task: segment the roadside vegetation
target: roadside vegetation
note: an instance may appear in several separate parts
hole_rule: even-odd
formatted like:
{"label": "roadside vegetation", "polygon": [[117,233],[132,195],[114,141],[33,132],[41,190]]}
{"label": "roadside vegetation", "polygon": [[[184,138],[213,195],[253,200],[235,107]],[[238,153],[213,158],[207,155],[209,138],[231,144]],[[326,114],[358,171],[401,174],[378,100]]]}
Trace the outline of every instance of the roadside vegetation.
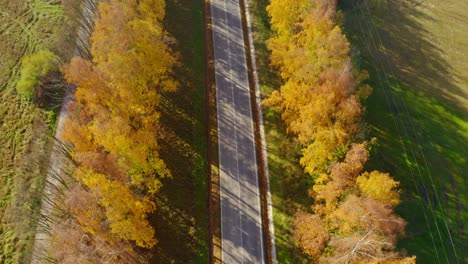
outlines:
{"label": "roadside vegetation", "polygon": [[[59,199],[54,205],[59,216],[51,219],[51,247],[44,261],[72,262],[78,260],[86,260],[94,262],[130,263],[207,261],[208,237],[207,194],[205,167],[205,150],[203,88],[203,44],[201,2],[194,2],[195,11],[187,14],[187,7],[171,2],[166,10],[165,2],[151,0],[137,1],[123,1],[112,0],[100,2],[94,31],[91,36],[90,53],[92,61],[82,57],[75,57],[62,68],[66,81],[76,86],[74,100],[67,104],[69,116],[65,121],[62,137],[71,147],[70,155],[72,168],[71,178],[60,174]],[[186,40],[196,42],[196,47],[190,46],[188,41],[179,45],[166,29],[166,22],[178,38],[187,32],[176,25],[174,20],[166,19],[167,9],[176,14],[191,15],[184,18],[191,22],[195,21],[195,32]],[[173,50],[181,49],[182,56]],[[178,74],[185,76],[176,81]]]}
{"label": "roadside vegetation", "polygon": [[[43,83],[55,84],[56,90],[38,92],[34,91],[35,97],[31,96],[31,100],[21,97],[16,91],[21,73],[29,71],[27,58],[42,50],[49,50],[62,58],[67,56],[72,36],[73,19],[67,18],[67,10],[74,8],[74,2],[80,1],[56,1],[48,0],[19,1],[0,0],[0,147],[0,263],[27,263],[30,256],[41,198],[41,193],[44,183],[50,149],[51,136],[60,99],[56,100],[63,88],[59,73],[51,67],[49,74],[35,74],[35,81]],[[20,89],[27,87],[27,98],[32,91],[26,84],[31,82],[32,78],[25,78]]]}
{"label": "roadside vegetation", "polygon": [[[157,245],[154,228],[148,220],[148,215],[156,210],[154,196],[161,187],[161,178],[172,178],[172,173],[159,155],[159,138],[161,133],[159,122],[160,113],[158,109],[162,92],[174,92],[179,86],[173,78],[173,68],[177,60],[169,46],[173,39],[163,29],[162,22],[165,16],[165,4],[155,1],[110,1],[100,2],[90,47],[93,62],[81,57],[75,57],[62,68],[66,80],[76,86],[74,100],[67,105],[69,116],[65,121],[62,138],[73,147],[71,154],[75,167],[72,174],[73,181],[64,185],[63,208],[65,221],[58,221],[53,225],[51,255],[57,262],[67,262],[79,259],[87,259],[93,262],[134,263],[144,262],[146,256],[133,248],[137,246],[148,250]],[[85,243],[81,237],[87,238]]]}
{"label": "roadside vegetation", "polygon": [[364,170],[372,143],[368,141],[361,120],[364,110],[361,104],[371,93],[371,87],[363,82],[369,77],[367,71],[356,71],[351,63],[349,43],[338,24],[342,16],[337,11],[337,1],[297,1],[273,0],[267,8],[270,18],[271,26],[274,33],[267,44],[271,54],[271,65],[276,68],[283,81],[280,89],[273,91],[265,101],[264,105],[273,107],[280,113],[289,133],[293,134],[301,147],[300,163],[313,182],[307,194],[313,199],[309,210],[296,212],[294,223],[294,237],[296,245],[305,253],[320,263],[415,263],[415,257],[406,257],[404,253],[396,250],[396,243],[404,234],[406,222],[392,211],[400,203],[398,184],[389,174],[374,170],[369,172]]}
{"label": "roadside vegetation", "polygon": [[[0,3],[1,34],[0,43],[3,50],[1,61],[0,139],[1,175],[0,210],[1,224],[0,235],[0,263],[29,263],[36,228],[52,235],[52,250],[48,253],[40,252],[39,260],[44,262],[85,260],[142,263],[150,261],[167,262],[206,262],[208,257],[208,211],[207,206],[205,110],[204,103],[204,53],[202,0],[183,2],[169,0],[166,6],[162,1],[103,1],[97,26],[89,46],[78,31],[78,24],[84,31],[93,32],[93,23],[82,13],[80,1],[4,1]],[[54,196],[41,199],[57,116],[66,85],[62,72],[68,81],[77,85],[76,100],[68,106],[70,113],[63,136],[68,144],[56,142],[69,161],[70,168],[53,172],[52,176],[59,185],[51,189]],[[54,206],[50,216],[39,216],[41,200]],[[74,58],[59,71],[59,65],[78,53],[82,56]],[[171,13],[170,17],[165,16],[166,11]]]}
{"label": "roadside vegetation", "polygon": [[[463,171],[467,171],[464,159],[467,125],[463,118],[466,114],[466,90],[463,60],[453,60],[467,48],[461,29],[466,23],[462,15],[452,11],[457,4],[434,4],[431,0],[417,5],[399,1],[389,1],[388,5],[380,1],[340,1],[340,8],[344,8],[344,14],[339,13],[336,21],[343,29],[351,43],[350,52],[356,71],[368,70],[370,77],[362,83],[373,87],[373,91],[369,98],[362,102],[366,110],[362,135],[377,139],[371,141],[370,156],[365,168],[370,171],[377,169],[389,172],[400,182],[400,203],[395,209],[408,223],[406,233],[397,245],[398,249],[407,249],[408,255],[416,255],[420,263],[462,263],[464,258],[463,243],[466,239],[464,205],[466,188],[463,182]],[[294,214],[299,210],[309,210],[310,200],[299,196],[307,194],[307,188],[313,185],[313,180],[299,171],[300,146],[291,137],[279,116],[268,107],[263,108],[267,137],[278,261],[282,263],[310,263],[306,256],[297,252],[292,227],[295,221],[297,227],[301,221],[311,223],[318,220],[302,212],[294,222]],[[254,35],[262,94],[263,99],[281,85],[281,78],[269,69],[270,61],[267,40],[273,37],[266,8],[269,1],[253,1],[254,17]],[[384,42],[373,46],[372,37],[377,40],[377,32]],[[302,228],[303,232],[313,233],[313,229]],[[446,57],[452,57],[453,63],[445,62]],[[286,5],[283,9],[285,14],[291,12]],[[366,13],[364,2],[371,6]],[[441,53],[435,53],[435,47],[439,47]],[[391,63],[383,57],[391,58]],[[409,133],[408,129],[417,129]]]}
{"label": "roadside vegetation", "polygon": [[[300,146],[291,135],[286,132],[286,127],[279,113],[268,107],[262,107],[265,130],[270,180],[270,186],[273,208],[273,219],[278,263],[311,263],[310,258],[299,249],[295,244],[291,227],[293,226],[295,213],[300,209],[307,210],[310,201],[306,195],[310,181],[297,161],[299,156]],[[252,17],[252,22],[256,61],[259,79],[261,98],[265,98],[275,89],[281,85],[281,81],[274,69],[270,67],[270,54],[266,44],[272,35],[268,14],[266,10],[269,0],[249,1]]]}

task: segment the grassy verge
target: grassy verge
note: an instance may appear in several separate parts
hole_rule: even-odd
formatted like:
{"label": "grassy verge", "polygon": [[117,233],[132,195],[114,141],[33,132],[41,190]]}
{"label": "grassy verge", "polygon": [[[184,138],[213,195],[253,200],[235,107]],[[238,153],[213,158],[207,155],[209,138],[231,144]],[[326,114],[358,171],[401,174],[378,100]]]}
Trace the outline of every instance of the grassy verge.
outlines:
{"label": "grassy verge", "polygon": [[[468,144],[468,130],[466,96],[467,64],[447,59],[459,53],[468,51],[468,43],[456,34],[450,39],[440,28],[449,26],[457,21],[454,31],[461,27],[468,25],[468,18],[459,15],[458,10],[464,10],[462,3],[440,3],[436,1],[425,1],[421,6],[410,2],[392,1],[364,1],[360,6],[343,5],[345,12],[345,29],[348,37],[354,46],[353,53],[356,66],[369,71],[371,77],[369,81],[374,88],[374,92],[368,100],[367,109],[367,119],[370,135],[378,139],[378,143],[371,158],[369,169],[378,168],[390,172],[401,182],[402,192],[402,203],[398,209],[398,213],[409,222],[406,238],[400,242],[400,246],[407,249],[408,253],[416,255],[419,263],[466,263],[466,240],[468,215],[466,211],[466,187],[464,175],[468,169],[466,161]],[[435,28],[432,20],[440,23]]]}
{"label": "grassy verge", "polygon": [[[275,232],[275,239],[278,263],[310,263],[309,259],[301,253],[299,249],[295,247],[292,235],[292,226],[294,214],[298,208],[305,208],[310,202],[307,197],[307,191],[311,183],[304,174],[303,170],[296,162],[300,154],[300,147],[291,137],[287,135],[285,126],[279,114],[268,108],[262,108],[263,115],[268,156],[268,160],[270,177],[270,188],[272,197],[273,209],[273,217]],[[266,46],[266,42],[269,38],[271,33],[269,26],[269,19],[266,10],[269,1],[265,0],[258,0],[254,1],[249,1],[250,5],[253,25],[254,43],[256,51],[256,59],[261,93],[261,97],[264,98],[280,86],[280,79],[271,68],[269,65],[269,52]]]}
{"label": "grassy verge", "polygon": [[209,190],[210,238],[210,250],[209,263],[214,264],[220,264],[222,251],[221,246],[221,217],[219,175],[219,155],[218,144],[217,115],[216,92],[214,65],[213,35],[211,21],[211,5],[210,0],[204,0],[205,45],[205,62],[206,68],[205,73],[206,101],[207,123],[207,167],[209,178]]}
{"label": "grassy verge", "polygon": [[31,103],[19,99],[14,92],[16,82],[19,76],[20,63],[22,58],[40,49],[52,49],[57,38],[56,33],[63,22],[63,14],[60,4],[56,1],[16,1],[0,0],[0,147],[0,263],[27,263],[34,237],[35,223],[40,205],[40,195],[44,184],[44,180],[50,148],[49,144],[51,131],[54,120],[47,117],[52,110],[41,109]]}
{"label": "grassy verge", "polygon": [[156,227],[156,234],[158,241],[156,258],[157,263],[208,263],[208,237],[208,184],[206,174],[206,135],[205,80],[203,0],[167,0],[166,18],[165,25],[170,34],[178,40],[174,49],[180,52],[181,63],[176,70],[177,78],[180,82],[180,88],[178,92],[164,95],[162,102],[162,113],[161,117],[164,133],[161,143],[161,154],[173,173],[173,179],[164,181],[157,200],[159,208],[154,220]]}

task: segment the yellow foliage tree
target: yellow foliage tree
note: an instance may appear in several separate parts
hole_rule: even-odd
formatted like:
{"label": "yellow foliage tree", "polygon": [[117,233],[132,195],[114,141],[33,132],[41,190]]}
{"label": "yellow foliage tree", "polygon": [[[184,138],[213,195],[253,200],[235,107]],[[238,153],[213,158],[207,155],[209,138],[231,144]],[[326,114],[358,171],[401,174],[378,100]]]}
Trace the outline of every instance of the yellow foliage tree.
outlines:
{"label": "yellow foliage tree", "polygon": [[[269,14],[273,36],[267,44],[271,52],[271,63],[278,71],[284,82],[280,89],[274,92],[262,103],[280,112],[289,133],[294,134],[303,148],[300,162],[306,172],[315,177],[315,183],[309,193],[314,199],[313,208],[315,215],[298,212],[295,221],[295,240],[302,251],[322,263],[358,263],[396,261],[403,263],[412,263],[413,258],[403,258],[395,249],[397,238],[402,235],[406,223],[399,217],[393,214],[393,206],[399,203],[398,192],[394,189],[399,185],[389,175],[375,171],[361,174],[369,155],[366,143],[355,144],[360,128],[360,121],[363,111],[360,100],[367,98],[371,91],[370,86],[362,83],[368,76],[367,72],[355,72],[349,55],[350,45],[340,27],[336,25],[336,0],[271,0],[267,10]],[[330,249],[324,254],[325,247]]]}
{"label": "yellow foliage tree", "polygon": [[[159,157],[157,135],[159,130],[157,106],[160,100],[160,91],[173,91],[178,87],[172,76],[172,68],[177,60],[168,46],[172,40],[163,29],[161,22],[165,14],[163,10],[152,10],[152,8],[164,8],[164,1],[154,0],[132,1],[112,1],[100,3],[99,16],[92,37],[92,51],[94,64],[80,58],[74,58],[69,65],[63,67],[66,79],[77,86],[76,96],[77,104],[92,119],[79,127],[92,139],[93,144],[117,155],[122,167],[127,169],[132,185],[145,187],[153,194],[161,187],[160,178],[172,176],[163,160]],[[72,143],[81,144],[75,140],[71,137]]]}
{"label": "yellow foliage tree", "polygon": [[148,214],[155,210],[155,205],[151,198],[161,187],[161,178],[171,177],[171,173],[159,155],[158,134],[160,130],[158,109],[162,93],[176,90],[178,85],[174,78],[173,69],[177,59],[170,47],[173,40],[162,27],[165,14],[165,0],[108,0],[99,3],[99,10],[94,31],[91,37],[91,51],[93,62],[77,57],[73,58],[68,65],[61,67],[66,80],[76,86],[75,101],[69,103],[69,117],[65,120],[64,139],[74,145],[75,149],[72,155],[77,165],[74,176],[78,183],[87,187],[67,193],[69,209],[75,216],[82,229],[90,234],[103,245],[118,245],[117,240],[128,246],[132,240],[139,247],[151,248],[155,245],[154,230],[147,219]]}
{"label": "yellow foliage tree", "polygon": [[152,248],[156,243],[154,236],[154,230],[146,218],[148,213],[155,211],[155,204],[148,199],[137,199],[133,194],[129,187],[117,181],[108,180],[105,175],[94,172],[90,170],[86,170],[78,169],[77,172],[82,181],[90,190],[98,195],[99,199],[99,204],[104,207],[107,221],[109,223],[111,232],[121,239],[134,241],[139,247]]}
{"label": "yellow foliage tree", "polygon": [[330,174],[322,173],[315,183],[310,194],[315,198],[316,202],[314,208],[316,213],[318,213],[322,215],[329,214],[335,210],[342,195],[347,192],[348,189],[353,186],[356,178],[363,168],[368,159],[367,143],[362,143],[360,144],[353,144],[351,148],[347,153],[344,161],[339,163],[334,163],[331,167]]}
{"label": "yellow foliage tree", "polygon": [[295,228],[294,233],[295,240],[298,246],[307,254],[311,256],[318,260],[320,256],[326,245],[330,237],[329,232],[321,219],[317,215],[313,215],[302,211],[298,211],[295,217],[294,224]]}
{"label": "yellow foliage tree", "polygon": [[81,185],[75,184],[65,195],[65,204],[67,209],[75,215],[77,221],[80,225],[81,229],[85,232],[95,235],[103,230],[104,230],[105,220],[105,215],[104,211],[102,207],[98,206],[98,198],[96,194],[91,192],[86,191]]}
{"label": "yellow foliage tree", "polygon": [[[336,1],[285,1],[272,1],[268,9],[275,35],[268,41],[268,46],[271,51],[271,64],[279,69],[279,73],[285,82],[278,91],[273,92],[263,103],[267,106],[272,106],[282,113],[282,117],[286,124],[289,132],[296,134],[299,141],[304,147],[301,163],[309,174],[315,174],[326,171],[331,162],[340,158],[341,150],[346,149],[352,139],[358,131],[358,122],[362,111],[356,88],[362,80],[354,76],[349,56],[349,43],[339,27],[335,25],[333,20],[335,13]],[[290,13],[287,6],[295,9]]]}
{"label": "yellow foliage tree", "polygon": [[394,180],[388,173],[384,173],[377,171],[370,172],[366,172],[359,176],[356,180],[357,185],[364,196],[369,197],[390,205],[394,206],[399,204],[399,192],[395,189],[399,186],[399,182]]}

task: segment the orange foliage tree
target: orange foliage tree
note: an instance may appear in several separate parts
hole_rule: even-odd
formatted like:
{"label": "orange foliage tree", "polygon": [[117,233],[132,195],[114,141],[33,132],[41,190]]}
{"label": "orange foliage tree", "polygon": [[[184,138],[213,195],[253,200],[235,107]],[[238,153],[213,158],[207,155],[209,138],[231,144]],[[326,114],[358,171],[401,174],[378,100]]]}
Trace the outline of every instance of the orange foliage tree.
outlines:
{"label": "orange foliage tree", "polygon": [[[162,24],[165,14],[165,2],[161,0],[109,0],[100,2],[95,28],[91,38],[91,49],[92,61],[77,57],[72,58],[69,64],[61,67],[66,80],[76,86],[75,100],[68,104],[69,115],[65,122],[62,137],[74,146],[73,157],[77,165],[73,175],[80,187],[73,188],[65,194],[65,204],[73,219],[69,223],[76,234],[87,234],[93,246],[106,248],[110,250],[114,246],[125,245],[122,252],[123,256],[130,256],[133,245],[145,248],[151,248],[157,243],[154,237],[155,231],[146,217],[156,209],[153,196],[161,186],[161,178],[172,176],[159,154],[158,136],[159,128],[159,116],[158,107],[162,92],[176,91],[178,85],[174,79],[173,68],[177,60],[170,47],[173,40],[165,31]],[[78,246],[78,242],[67,242],[61,235],[60,225],[53,241],[63,241],[72,246]],[[120,259],[112,257],[109,261],[118,263]],[[57,259],[65,259],[64,255],[57,255]],[[126,257],[121,262],[129,263]],[[101,256],[92,255],[99,259]]]}
{"label": "orange foliage tree", "polygon": [[413,263],[416,258],[404,258],[400,252],[395,251],[397,239],[404,234],[405,221],[393,213],[393,207],[399,203],[398,183],[388,174],[377,171],[363,173],[363,169],[369,157],[369,144],[358,135],[361,130],[361,117],[364,111],[361,102],[371,93],[371,87],[362,83],[368,76],[367,72],[358,72],[354,69],[349,55],[350,45],[337,23],[336,0],[272,0],[267,9],[274,34],[267,44],[271,54],[271,63],[278,71],[284,82],[282,86],[271,94],[262,104],[273,107],[280,112],[289,132],[295,135],[297,140],[303,147],[300,162],[306,172],[314,177],[315,182],[309,193],[314,199],[313,214],[299,211],[295,217],[295,241],[302,251],[322,263]]}

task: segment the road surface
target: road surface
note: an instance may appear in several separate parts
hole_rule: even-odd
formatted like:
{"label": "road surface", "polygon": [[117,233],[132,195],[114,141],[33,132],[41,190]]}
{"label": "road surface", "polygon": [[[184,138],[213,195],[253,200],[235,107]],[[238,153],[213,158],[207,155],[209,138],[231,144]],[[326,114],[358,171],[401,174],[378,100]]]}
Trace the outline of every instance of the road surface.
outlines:
{"label": "road surface", "polygon": [[253,120],[246,58],[239,0],[211,0],[211,12],[214,52],[217,111],[219,155],[220,181],[221,225],[222,262],[231,264],[238,263],[265,263],[261,211],[261,207],[255,144]]}

